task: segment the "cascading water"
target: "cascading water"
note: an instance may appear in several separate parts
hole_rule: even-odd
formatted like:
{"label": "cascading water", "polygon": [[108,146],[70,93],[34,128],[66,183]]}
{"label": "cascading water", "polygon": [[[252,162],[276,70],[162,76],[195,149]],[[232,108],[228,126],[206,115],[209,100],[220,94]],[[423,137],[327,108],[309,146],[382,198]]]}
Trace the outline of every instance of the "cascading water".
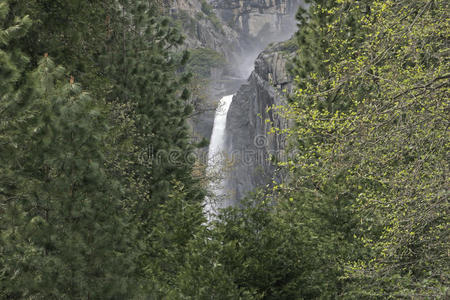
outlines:
{"label": "cascading water", "polygon": [[225,135],[227,115],[229,109],[232,101],[233,95],[229,95],[222,98],[216,111],[212,133],[210,141],[208,156],[208,162],[207,173],[208,177],[218,179],[211,182],[209,188],[214,197],[206,199],[205,207],[204,210],[209,220],[217,213],[218,209],[229,206],[229,203],[224,199],[225,193],[225,180],[223,171],[225,166],[226,159],[225,146],[225,141],[226,135]]}

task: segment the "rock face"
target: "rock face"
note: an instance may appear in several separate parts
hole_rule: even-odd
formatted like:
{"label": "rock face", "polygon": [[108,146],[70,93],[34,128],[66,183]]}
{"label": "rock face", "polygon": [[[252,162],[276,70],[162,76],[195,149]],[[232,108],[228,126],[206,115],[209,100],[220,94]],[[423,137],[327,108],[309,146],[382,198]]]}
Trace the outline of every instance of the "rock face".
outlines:
{"label": "rock face", "polygon": [[262,38],[266,42],[270,43],[276,40],[280,40],[284,39],[292,34],[295,28],[294,16],[299,6],[305,4],[303,0],[213,0],[211,3],[217,11],[219,16],[224,20],[224,22],[241,34],[245,38],[253,38],[251,39]]}
{"label": "rock face", "polygon": [[[243,51],[240,44],[239,32],[229,26],[218,17],[212,7],[204,0],[172,0],[167,10],[169,15],[173,18],[175,22],[182,30],[186,38],[184,44],[185,48],[190,49],[207,48],[222,54],[230,65],[236,64],[238,58]],[[223,68],[223,70],[213,70],[211,80],[213,81],[225,73],[233,74],[233,68]]]}
{"label": "rock face", "polygon": [[[211,49],[224,56],[226,63],[221,67],[211,67],[208,77],[209,83],[205,87],[203,92],[206,96],[206,111],[200,110],[190,121],[194,137],[210,139],[214,120],[215,108],[221,96],[237,92],[230,109],[227,122],[227,142],[229,153],[233,153],[235,162],[230,171],[227,185],[232,195],[233,202],[240,200],[247,192],[270,182],[275,170],[275,164],[267,161],[271,154],[279,154],[284,148],[283,136],[277,134],[267,135],[271,127],[283,128],[286,124],[273,110],[267,111],[270,107],[284,104],[283,89],[290,89],[290,79],[286,70],[286,63],[289,53],[285,43],[270,47],[258,56],[258,55],[269,43],[288,39],[296,30],[295,15],[299,6],[304,5],[304,0],[168,0],[168,13],[186,35],[186,47],[190,49]],[[245,84],[245,82],[254,65],[255,69]]]}
{"label": "rock face", "polygon": [[238,34],[238,38],[243,54],[240,58],[240,63],[239,68],[241,73],[246,75],[250,72],[257,55],[272,42],[279,42],[284,41],[291,37],[296,29],[296,25],[295,16],[299,6],[306,6],[304,0],[213,0],[211,3],[216,10],[218,15],[227,25],[235,30]]}
{"label": "rock face", "polygon": [[256,57],[269,43],[284,41],[291,37],[296,29],[295,15],[299,6],[305,6],[304,0],[209,0],[171,0],[168,10],[170,15],[181,23],[181,27],[187,38],[185,44],[189,49],[202,48],[209,48],[221,53],[225,56],[228,63],[227,74],[248,76],[250,69],[243,74],[241,69],[243,62],[250,62],[251,68]]}
{"label": "rock face", "polygon": [[288,121],[281,116],[279,108],[287,104],[285,94],[290,92],[292,85],[292,80],[288,74],[287,64],[296,49],[291,46],[293,42],[286,42],[270,47],[259,55],[255,63],[255,68],[246,84],[242,86],[234,97],[227,118],[227,151],[230,155],[230,165],[227,183],[227,192],[232,198],[234,203],[237,203],[250,192],[259,187],[270,186],[276,170],[276,161],[284,160],[288,156],[285,152],[285,137],[280,133],[276,131],[270,134],[272,127],[281,129],[289,127]]}

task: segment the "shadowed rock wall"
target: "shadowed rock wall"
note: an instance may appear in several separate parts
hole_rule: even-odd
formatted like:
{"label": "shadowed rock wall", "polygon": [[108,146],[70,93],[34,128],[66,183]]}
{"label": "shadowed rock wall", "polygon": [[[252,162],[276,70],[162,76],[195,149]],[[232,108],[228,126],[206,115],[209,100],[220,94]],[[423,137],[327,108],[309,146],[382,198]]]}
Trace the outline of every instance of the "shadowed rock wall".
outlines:
{"label": "shadowed rock wall", "polygon": [[233,99],[227,118],[227,150],[230,155],[230,166],[227,183],[227,192],[232,198],[234,203],[236,203],[257,187],[271,187],[273,178],[277,180],[276,167],[277,161],[285,160],[288,154],[284,152],[285,146],[285,136],[281,133],[276,131],[269,134],[272,127],[281,129],[289,127],[288,121],[282,117],[278,107],[286,105],[286,93],[289,93],[292,87],[292,80],[287,71],[287,65],[295,50],[287,48],[285,42],[271,47],[260,54],[255,63],[255,68],[246,84],[241,87]]}

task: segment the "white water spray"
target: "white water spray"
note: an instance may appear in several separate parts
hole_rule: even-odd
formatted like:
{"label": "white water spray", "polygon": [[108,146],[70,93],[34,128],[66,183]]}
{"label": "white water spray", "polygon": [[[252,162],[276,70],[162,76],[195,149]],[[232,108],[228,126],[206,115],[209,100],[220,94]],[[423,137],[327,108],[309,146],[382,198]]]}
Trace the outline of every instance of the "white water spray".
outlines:
{"label": "white water spray", "polygon": [[214,195],[213,199],[207,198],[204,210],[209,220],[218,212],[218,209],[227,207],[229,205],[225,199],[221,199],[225,194],[225,188],[224,186],[225,182],[223,174],[223,170],[225,166],[226,159],[225,144],[226,134],[225,136],[227,115],[232,101],[233,95],[229,95],[222,98],[216,111],[212,133],[210,141],[208,156],[208,160],[207,175],[211,178],[218,178],[218,180],[213,180],[210,184],[209,189]]}

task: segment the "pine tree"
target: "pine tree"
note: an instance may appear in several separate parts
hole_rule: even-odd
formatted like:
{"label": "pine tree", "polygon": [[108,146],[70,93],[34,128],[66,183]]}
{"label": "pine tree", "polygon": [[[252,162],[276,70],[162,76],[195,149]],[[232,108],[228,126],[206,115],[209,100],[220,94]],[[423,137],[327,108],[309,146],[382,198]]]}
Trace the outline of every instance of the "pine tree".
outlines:
{"label": "pine tree", "polygon": [[[128,107],[125,118],[131,120],[132,133],[131,146],[126,158],[128,164],[122,164],[123,159],[117,159],[117,166],[124,173],[124,185],[129,187],[128,202],[130,212],[139,223],[144,255],[140,259],[142,273],[146,273],[152,284],[170,285],[182,263],[186,245],[203,221],[201,206],[204,192],[192,174],[194,160],[192,154],[193,148],[189,141],[186,120],[192,109],[187,103],[190,94],[185,87],[190,75],[177,73],[188,58],[187,53],[181,54],[175,51],[184,39],[175,28],[171,27],[168,19],[158,15],[160,9],[155,3],[151,4],[147,1],[121,1],[121,8],[111,18],[111,35],[107,45],[108,51],[104,57],[105,72],[111,80],[114,87],[108,96],[108,100],[115,105]],[[131,132],[121,132],[123,139]],[[152,287],[154,293],[162,287]]]}
{"label": "pine tree", "polygon": [[108,35],[108,17],[117,5],[114,0],[91,1],[77,0],[61,1],[17,0],[6,0],[10,5],[10,12],[6,20],[10,22],[17,16],[27,15],[34,21],[27,35],[13,41],[11,45],[23,51],[30,59],[29,70],[35,68],[44,54],[48,53],[58,65],[62,65],[86,87],[97,97],[103,97],[109,87],[108,83],[100,67],[98,58],[105,49],[105,41]]}
{"label": "pine tree", "polygon": [[[146,289],[146,294],[156,298],[164,297],[171,288],[183,262],[188,243],[204,221],[201,208],[204,192],[192,174],[193,158],[185,121],[191,110],[186,100],[190,94],[184,87],[190,77],[179,72],[188,55],[173,51],[182,43],[182,37],[158,12],[158,5],[147,1],[93,2],[78,1],[52,2],[10,0],[11,10],[2,9],[2,21],[9,27],[0,36],[2,44],[2,88],[0,145],[1,149],[0,202],[5,213],[0,223],[2,230],[2,282],[6,282],[5,297],[39,297],[120,298],[133,296],[132,286]],[[76,78],[93,90],[94,99],[107,98],[107,104],[94,100],[74,82]],[[28,18],[14,20],[16,16],[28,13],[37,21],[27,26],[8,26],[26,22]],[[68,67],[67,71],[53,64],[51,56]],[[71,20],[59,25],[64,17]]]}
{"label": "pine tree", "polygon": [[[21,66],[13,62],[18,52],[7,50],[8,41],[19,36],[13,33],[25,33],[30,20],[26,17],[16,20],[17,25],[0,31],[3,45],[0,51],[1,62],[0,73],[7,78],[2,83],[0,110],[2,122],[0,129],[0,202],[1,215],[0,266],[1,298],[101,298],[122,299],[134,294],[136,281],[131,277],[133,273],[133,230],[121,207],[119,188],[116,182],[108,177],[104,168],[104,144],[106,131],[102,108],[71,79],[63,79],[64,69],[56,66],[47,55],[30,76],[20,72]],[[3,3],[0,7],[0,16],[4,18],[7,8]]]}

